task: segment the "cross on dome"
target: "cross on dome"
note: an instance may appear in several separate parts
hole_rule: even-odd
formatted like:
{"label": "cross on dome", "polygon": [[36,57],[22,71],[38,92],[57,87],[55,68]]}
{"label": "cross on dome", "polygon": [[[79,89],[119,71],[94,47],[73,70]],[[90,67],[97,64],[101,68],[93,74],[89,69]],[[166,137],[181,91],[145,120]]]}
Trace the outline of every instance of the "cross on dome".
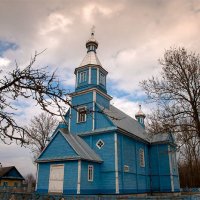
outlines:
{"label": "cross on dome", "polygon": [[95,30],[95,26],[93,25],[91,29],[91,36],[94,36]]}

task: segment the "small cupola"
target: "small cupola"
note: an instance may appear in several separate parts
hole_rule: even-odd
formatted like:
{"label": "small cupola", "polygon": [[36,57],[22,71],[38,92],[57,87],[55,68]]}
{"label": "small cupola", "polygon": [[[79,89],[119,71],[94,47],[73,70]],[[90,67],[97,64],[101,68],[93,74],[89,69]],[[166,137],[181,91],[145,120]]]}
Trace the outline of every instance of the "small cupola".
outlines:
{"label": "small cupola", "polygon": [[135,115],[135,117],[140,124],[141,124],[144,129],[145,127],[144,120],[146,116],[143,112],[141,108],[141,105],[139,105],[139,110]]}
{"label": "small cupola", "polygon": [[91,37],[90,38],[86,43],[87,52],[88,52],[92,51],[96,53],[96,49],[98,48],[98,42],[95,40],[94,35],[94,28],[93,26],[91,33]]}

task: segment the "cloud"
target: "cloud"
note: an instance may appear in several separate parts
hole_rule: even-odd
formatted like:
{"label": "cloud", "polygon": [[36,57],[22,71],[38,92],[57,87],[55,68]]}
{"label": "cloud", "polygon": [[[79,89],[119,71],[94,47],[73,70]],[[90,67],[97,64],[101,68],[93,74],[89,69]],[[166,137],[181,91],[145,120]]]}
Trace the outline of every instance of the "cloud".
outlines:
{"label": "cloud", "polygon": [[10,64],[11,61],[9,59],[0,57],[0,69],[2,69],[6,67]]}
{"label": "cloud", "polygon": [[139,109],[139,105],[142,105],[142,111],[146,114],[150,113],[150,109],[149,108],[144,102],[140,101],[134,101],[136,102],[130,101],[127,97],[123,98],[119,98],[114,96],[112,101],[111,104],[118,108],[133,118],[135,118],[135,114],[137,113]]}
{"label": "cloud", "polygon": [[93,23],[95,22],[96,15],[98,15],[98,14],[106,18],[111,16],[112,14],[117,12],[121,10],[124,7],[121,5],[115,4],[114,6],[112,3],[112,6],[96,3],[90,3],[92,2],[88,3],[82,8],[82,12],[83,18],[86,22]]}
{"label": "cloud", "polygon": [[[172,46],[184,46],[190,50],[199,52],[200,46],[199,28],[200,26],[200,5],[198,1],[188,0],[177,1],[139,0],[109,1],[105,0],[89,1],[50,0],[48,1],[30,0],[28,2],[17,0],[15,1],[0,1],[0,22],[1,26],[0,37],[0,41],[5,41],[9,44],[17,44],[18,48],[7,48],[2,51],[0,59],[0,67],[10,72],[15,65],[14,61],[16,60],[21,68],[24,68],[29,62],[35,51],[47,50],[38,57],[34,67],[38,68],[49,66],[50,73],[57,69],[57,73],[66,89],[73,90],[75,81],[74,70],[80,63],[86,53],[85,43],[90,36],[90,30],[93,24],[96,26],[95,36],[99,43],[99,47],[97,50],[98,56],[105,69],[109,72],[108,77],[108,82],[109,94],[114,96],[113,101],[115,105],[133,117],[138,109],[138,104],[143,102],[144,94],[138,84],[142,80],[158,74],[161,68],[157,60],[164,55],[164,50]],[[28,105],[21,107],[21,111],[18,116],[18,120],[27,123],[31,117],[41,111],[32,100],[28,100]],[[149,112],[149,105],[141,104],[145,113]],[[6,154],[7,148],[1,148],[1,155]],[[23,167],[16,159],[16,165]],[[13,158],[15,155],[15,145],[13,148]]]}
{"label": "cloud", "polygon": [[4,167],[9,166],[16,166],[16,167],[20,172],[23,176],[25,176],[30,173],[32,173],[35,177],[36,171],[36,167],[33,163],[33,161],[32,156],[30,152],[27,148],[19,146],[13,143],[12,145],[7,145],[0,142],[0,152],[1,154],[0,161]]}
{"label": "cloud", "polygon": [[68,30],[68,26],[72,24],[72,20],[66,17],[61,14],[57,13],[52,13],[45,22],[42,27],[40,33],[42,35],[46,35],[54,31],[61,31],[66,32]]}

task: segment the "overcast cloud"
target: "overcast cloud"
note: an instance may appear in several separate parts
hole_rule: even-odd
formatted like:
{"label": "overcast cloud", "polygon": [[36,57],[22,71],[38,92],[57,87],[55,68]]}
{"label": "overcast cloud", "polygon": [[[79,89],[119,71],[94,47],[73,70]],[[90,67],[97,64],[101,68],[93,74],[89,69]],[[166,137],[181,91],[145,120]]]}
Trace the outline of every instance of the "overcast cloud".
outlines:
{"label": "overcast cloud", "polygon": [[[73,73],[75,68],[78,67],[81,61],[86,54],[85,43],[89,36],[92,25],[96,25],[96,31],[95,36],[99,43],[98,56],[105,69],[109,72],[108,83],[109,94],[114,97],[112,103],[114,104],[132,116],[137,111],[138,103],[142,103],[145,112],[149,112],[148,105],[144,105],[143,101],[144,95],[138,85],[140,81],[154,75],[158,74],[161,69],[157,59],[163,56],[164,51],[172,46],[183,46],[192,51],[200,52],[200,0],[150,0],[90,1],[84,0],[80,1],[76,0],[71,1],[63,0],[0,0],[0,69],[10,71],[16,59],[20,67],[25,67],[28,62],[35,51],[40,51],[47,49],[43,54],[39,56],[35,67],[39,67],[50,66],[50,70],[56,70],[67,89],[73,91],[75,78]],[[4,165],[16,165],[24,175],[30,172],[33,172],[35,168],[31,162],[30,154],[27,149],[21,148],[14,145],[6,146],[0,143],[0,161]],[[31,101],[23,110],[19,110],[19,120],[28,121],[35,114],[40,112],[39,108],[36,113],[35,104]],[[24,159],[26,160],[26,166],[22,164]]]}

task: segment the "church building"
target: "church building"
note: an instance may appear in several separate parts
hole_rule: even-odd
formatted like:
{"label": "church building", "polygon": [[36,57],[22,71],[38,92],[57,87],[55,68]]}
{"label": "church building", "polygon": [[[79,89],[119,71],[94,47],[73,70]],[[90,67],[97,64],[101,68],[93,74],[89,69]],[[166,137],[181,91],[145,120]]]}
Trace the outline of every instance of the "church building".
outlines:
{"label": "church building", "polygon": [[76,83],[74,92],[70,94],[71,98],[71,106],[65,116],[65,123],[60,123],[53,134],[49,143],[37,159],[37,179],[36,192],[44,194],[53,193],[68,195],[75,194],[130,194],[165,193],[172,193],[180,191],[179,180],[176,157],[176,147],[172,133],[161,133],[151,136],[145,131],[145,115],[139,106],[139,111],[135,115],[136,120],[126,114],[111,104],[112,97],[107,92],[107,77],[108,73],[99,60],[97,54],[98,43],[94,37],[93,31],[90,38],[86,43],[87,53],[80,65],[75,70]]}

